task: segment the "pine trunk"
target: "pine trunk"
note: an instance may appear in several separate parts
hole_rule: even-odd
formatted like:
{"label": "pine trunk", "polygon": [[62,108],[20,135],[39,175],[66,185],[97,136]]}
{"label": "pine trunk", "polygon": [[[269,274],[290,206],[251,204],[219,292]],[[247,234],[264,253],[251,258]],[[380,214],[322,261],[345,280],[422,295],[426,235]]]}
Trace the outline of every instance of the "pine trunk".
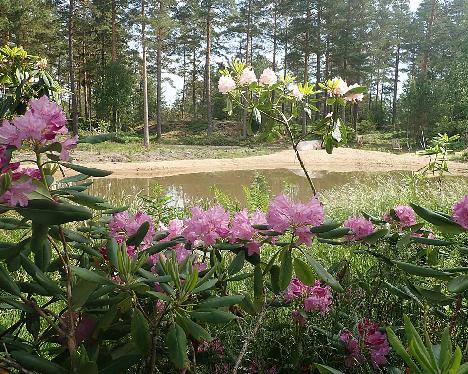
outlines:
{"label": "pine trunk", "polygon": [[396,131],[396,126],[397,104],[397,94],[398,86],[399,72],[400,50],[400,44],[397,44],[396,48],[395,67],[394,73],[393,90],[392,112],[392,123],[393,131]]}
{"label": "pine trunk", "polygon": [[72,126],[72,130],[74,134],[78,134],[78,113],[76,93],[75,83],[74,60],[73,55],[74,51],[73,46],[74,19],[75,4],[75,0],[70,0],[69,4],[68,25],[68,46],[69,78],[71,98],[71,108]]}
{"label": "pine trunk", "polygon": [[211,1],[208,7],[207,11],[206,24],[206,45],[205,68],[205,90],[206,112],[208,128],[208,133],[210,136],[213,132],[212,114],[211,91],[211,47],[212,39],[211,10]]}
{"label": "pine trunk", "polygon": [[146,29],[145,0],[141,0],[141,15],[142,19],[141,28],[141,35],[142,57],[142,74],[143,96],[143,108],[144,142],[144,146],[149,147],[149,131],[148,96],[148,82],[147,75],[146,36]]}

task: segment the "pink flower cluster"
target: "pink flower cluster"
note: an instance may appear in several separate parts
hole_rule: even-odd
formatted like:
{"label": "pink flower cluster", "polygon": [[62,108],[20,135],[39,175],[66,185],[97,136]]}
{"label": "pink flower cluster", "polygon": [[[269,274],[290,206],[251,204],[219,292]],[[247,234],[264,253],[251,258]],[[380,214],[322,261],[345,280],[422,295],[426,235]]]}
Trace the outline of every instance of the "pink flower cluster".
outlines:
{"label": "pink flower cluster", "polygon": [[468,230],[468,195],[466,195],[453,205],[453,215],[452,215],[455,222],[456,222],[465,229]]}
{"label": "pink flower cluster", "polygon": [[307,203],[296,203],[292,201],[284,194],[280,194],[271,202],[269,208],[266,219],[271,228],[276,231],[282,233],[289,229],[298,237],[298,244],[304,243],[310,246],[313,235],[310,229],[323,223],[324,221],[324,210],[318,199],[314,197]]}
{"label": "pink flower cluster", "polygon": [[27,194],[33,192],[36,188],[33,184],[32,180],[31,179],[24,181],[13,181],[7,190],[0,197],[0,202],[8,205],[14,207],[18,206],[24,207],[28,205],[29,201]]}
{"label": "pink flower cluster", "polygon": [[199,207],[192,208],[191,212],[192,214],[190,218],[184,220],[185,227],[182,234],[187,240],[193,244],[197,244],[196,242],[201,241],[206,247],[215,244],[218,238],[227,238],[230,232],[229,227],[229,215],[221,206],[217,205],[209,208],[206,211]]}
{"label": "pink flower cluster", "polygon": [[25,141],[30,141],[34,144],[39,145],[44,145],[49,142],[53,143],[57,142],[61,144],[61,149],[60,158],[63,160],[69,160],[69,152],[77,143],[77,136],[69,138],[60,141],[59,136],[69,133],[66,127],[67,120],[64,112],[57,104],[49,100],[46,95],[38,99],[32,99],[29,104],[30,109],[23,115],[17,117],[11,122],[4,120],[0,129],[0,143],[4,146],[12,146],[19,149]]}
{"label": "pink flower cluster", "polygon": [[[143,250],[151,246],[155,230],[153,222],[150,216],[142,212],[138,212],[132,217],[126,210],[125,212],[115,213],[112,217],[108,224],[110,231],[110,235],[119,243],[123,243],[131,236],[135,234],[144,222],[149,222],[149,228],[140,245],[140,250]],[[130,256],[134,256],[136,248],[132,246],[128,246],[127,251]]]}
{"label": "pink flower cluster", "polygon": [[[393,210],[397,219],[396,224],[398,224],[401,228],[405,228],[416,224],[417,222],[415,213],[412,207],[405,205],[398,205],[393,208]],[[384,217],[384,220],[390,223],[394,223],[394,220],[390,214],[386,214]]]}
{"label": "pink flower cluster", "polygon": [[252,226],[255,225],[267,225],[265,214],[259,210],[256,210],[250,217],[246,209],[245,209],[235,214],[231,222],[231,230],[230,235],[231,239],[231,243],[246,242],[246,247],[248,251],[248,255],[259,254],[261,244],[257,235],[259,231]]}
{"label": "pink flower cluster", "polygon": [[[322,287],[321,282],[317,279],[313,286],[306,285],[296,278],[291,280],[284,294],[284,299],[289,302],[298,299],[304,299],[304,310],[307,312],[320,312],[321,314],[325,314],[329,312],[331,304],[333,303],[333,298],[330,286]],[[292,316],[295,319],[301,324],[305,322],[303,317],[299,311],[293,311]]]}
{"label": "pink flower cluster", "polygon": [[[170,234],[165,238],[159,241],[162,242],[166,242],[171,240],[182,235],[184,228],[184,221],[180,219],[176,218],[169,221],[168,227],[161,223],[159,225],[159,230],[167,230]],[[173,247],[176,257],[176,261],[180,263],[184,261],[192,252],[186,249],[184,243],[180,243]]]}
{"label": "pink flower cluster", "polygon": [[365,348],[369,353],[372,364],[376,369],[379,368],[387,363],[387,357],[390,351],[390,348],[386,333],[381,332],[377,323],[371,322],[367,319],[362,319],[358,324],[359,339],[361,340],[361,345],[358,340],[348,330],[344,330],[340,335],[340,339],[345,345],[347,353],[345,360],[345,365],[348,367],[352,367],[361,364],[365,359],[360,347]]}
{"label": "pink flower cluster", "polygon": [[344,222],[343,226],[350,229],[351,233],[346,236],[346,240],[351,241],[358,241],[373,233],[374,231],[374,226],[371,221],[364,218],[358,217],[350,217]]}

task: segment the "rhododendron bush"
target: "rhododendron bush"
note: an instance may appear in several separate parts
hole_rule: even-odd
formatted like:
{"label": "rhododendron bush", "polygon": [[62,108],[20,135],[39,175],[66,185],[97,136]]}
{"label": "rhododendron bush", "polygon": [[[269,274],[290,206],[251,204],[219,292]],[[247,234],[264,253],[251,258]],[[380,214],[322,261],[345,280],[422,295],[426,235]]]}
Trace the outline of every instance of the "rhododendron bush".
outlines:
{"label": "rhododendron bush", "polygon": [[[341,222],[333,222],[317,193],[304,203],[283,194],[274,197],[266,210],[228,212],[221,206],[193,207],[189,215],[158,223],[144,211],[130,212],[124,207],[114,207],[104,200],[87,192],[93,179],[110,175],[105,171],[73,164],[69,152],[81,142],[95,143],[108,138],[104,135],[80,139],[67,133],[65,113],[45,96],[30,100],[25,114],[4,121],[0,127],[1,160],[0,207],[0,228],[18,233],[16,242],[0,242],[0,306],[5,320],[0,335],[1,344],[0,365],[20,372],[61,373],[113,373],[197,372],[202,366],[210,372],[291,372],[332,369],[322,366],[330,363],[354,370],[380,370],[404,368],[397,356],[405,353],[392,330],[386,330],[387,324],[402,325],[404,316],[391,320],[370,305],[362,305],[362,297],[367,291],[377,292],[383,288],[409,308],[433,308],[453,332],[459,320],[465,317],[468,276],[464,262],[468,213],[468,195],[454,202],[451,214],[426,209],[416,204],[392,206],[380,217],[356,214]],[[220,90],[247,104],[251,98],[240,98],[242,89],[250,87],[259,112],[274,116],[276,102],[268,109],[272,91],[307,110],[308,104],[298,103],[313,92],[310,87],[279,78],[268,68],[257,78],[252,69],[243,69],[234,76],[224,75],[220,81]],[[297,350],[319,350],[326,361],[315,364],[298,357],[294,364],[256,356],[251,349],[264,326],[281,318],[287,321],[286,327],[273,329],[276,338],[296,337]],[[361,92],[337,78],[323,85],[330,92],[329,105],[333,106],[361,99]],[[368,284],[350,269],[349,256],[373,260],[380,272]],[[331,136],[336,144],[345,127],[335,114],[324,120],[324,138]],[[458,253],[460,265],[444,269],[439,248]],[[222,338],[227,330],[240,340],[227,348]],[[321,344],[309,346],[302,344],[312,337],[323,340]],[[461,357],[449,367],[454,373],[459,369]],[[343,260],[336,263],[329,259],[341,251]]]}

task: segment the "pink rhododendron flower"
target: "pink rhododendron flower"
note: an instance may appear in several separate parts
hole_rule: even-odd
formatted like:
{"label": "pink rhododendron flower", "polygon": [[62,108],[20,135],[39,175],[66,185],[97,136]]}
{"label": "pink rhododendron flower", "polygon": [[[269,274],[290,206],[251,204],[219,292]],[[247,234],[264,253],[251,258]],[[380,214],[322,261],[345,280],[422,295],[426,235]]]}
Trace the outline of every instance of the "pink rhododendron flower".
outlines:
{"label": "pink rhododendron flower", "polygon": [[338,96],[344,95],[349,89],[347,83],[339,77],[335,77],[330,81],[329,86],[333,95]]}
{"label": "pink rhododendron flower", "polygon": [[[110,235],[119,243],[123,243],[131,236],[135,234],[144,222],[149,222],[149,228],[140,245],[141,250],[148,248],[152,243],[153,237],[155,232],[154,225],[150,216],[142,212],[138,212],[132,217],[126,210],[125,212],[115,213],[109,222]],[[131,256],[135,254],[135,248],[128,246],[127,251]]]}
{"label": "pink rhododendron flower", "polygon": [[289,86],[290,94],[299,101],[303,99],[304,95],[299,89],[298,85],[296,84],[292,84]]}
{"label": "pink rhododendron flower", "polygon": [[65,140],[60,142],[61,146],[60,159],[64,161],[68,161],[70,159],[70,155],[69,152],[76,147],[78,139],[77,135],[73,136],[73,137],[65,139]]}
{"label": "pink rhododendron flower", "polygon": [[368,319],[362,319],[358,324],[358,329],[360,334],[363,339],[365,345],[369,350],[371,358],[371,361],[374,367],[377,368],[387,363],[386,356],[390,353],[390,348],[387,337],[386,333],[381,332],[377,323],[370,322]]}
{"label": "pink rhododendron flower", "polygon": [[235,89],[236,88],[236,84],[234,80],[231,76],[221,76],[218,83],[218,89],[220,93],[225,94]]}
{"label": "pink rhododendron flower", "polygon": [[[345,96],[345,100],[348,101],[356,103],[358,101],[362,101],[364,94],[362,93],[351,93],[353,94],[348,94]],[[348,92],[354,88],[359,87],[359,84],[355,83],[357,84],[350,85],[348,88]]]}
{"label": "pink rhododendron flower", "polygon": [[316,311],[325,314],[329,312],[333,299],[330,286],[322,287],[320,281],[316,279],[314,286],[308,288],[308,297],[304,301],[304,308],[306,312]]}
{"label": "pink rhododendron flower", "polygon": [[359,346],[359,342],[348,330],[344,330],[340,335],[339,339],[344,343],[347,354],[345,358],[345,367],[350,368],[360,364],[364,361],[364,357],[362,356],[361,351]]}
{"label": "pink rhododendron flower", "polygon": [[251,225],[257,225],[266,224],[266,218],[263,212],[259,210],[255,211],[250,218],[246,209],[236,213],[233,218],[231,224],[231,230],[230,234],[231,238],[231,243],[235,243],[239,241],[249,241],[246,245],[248,252],[249,257],[255,253],[259,254],[260,249],[260,244],[258,240],[254,240],[254,238],[259,231]]}
{"label": "pink rhododendron flower", "polygon": [[259,79],[259,83],[263,85],[270,86],[276,83],[277,81],[277,77],[275,73],[272,69],[268,68],[264,69]]}
{"label": "pink rhododendron flower", "polygon": [[184,221],[185,227],[182,234],[189,241],[194,244],[196,240],[201,240],[205,246],[209,246],[215,244],[216,240],[220,238],[226,238],[229,234],[229,215],[220,205],[214,206],[205,211],[199,207],[192,208],[192,216]]}
{"label": "pink rhododendron flower", "polygon": [[28,205],[29,200],[26,194],[32,192],[37,188],[33,185],[32,180],[28,180],[24,182],[14,182],[10,185],[8,189],[4,194],[0,196],[0,202],[4,203],[12,207],[20,206],[24,207]]}
{"label": "pink rhododendron flower", "polygon": [[364,218],[358,217],[350,217],[344,222],[343,226],[350,229],[351,233],[345,237],[348,241],[354,240],[360,240],[374,232],[374,227],[371,221]]}
{"label": "pink rhododendron flower", "polygon": [[289,284],[287,288],[284,293],[284,299],[289,302],[293,300],[307,296],[309,291],[309,286],[306,285],[296,278],[293,278]]}
{"label": "pink rhododendron flower", "polygon": [[[0,143],[4,146],[12,145],[18,148],[21,146],[22,138],[21,140],[20,134],[16,126],[12,125],[9,121],[3,119],[2,125],[0,128]],[[2,147],[3,153],[6,149],[6,147]]]}
{"label": "pink rhododendron flower", "polygon": [[324,210],[318,199],[314,197],[307,203],[295,203],[283,194],[281,194],[271,201],[266,218],[269,225],[274,230],[282,233],[290,228],[299,239],[299,244],[304,243],[310,245],[312,237],[312,233],[310,232],[310,228],[322,224],[324,220]]}
{"label": "pink rhododendron flower", "polygon": [[41,171],[37,168],[31,168],[27,167],[29,168],[16,169],[13,171],[12,176],[13,181],[19,180],[22,176],[27,176],[33,179],[40,180],[42,179]]}
{"label": "pink rhododendron flower", "polygon": [[409,206],[403,205],[398,205],[394,207],[395,216],[396,215],[397,216],[399,224],[402,227],[408,227],[417,224],[416,217],[414,210]]}
{"label": "pink rhododendron flower", "polygon": [[[13,125],[17,128],[19,136],[19,140],[23,141],[28,140],[36,141],[41,143],[45,143],[46,139],[43,134],[45,129],[47,125],[44,119],[33,114],[32,111],[28,111],[22,116],[16,117],[13,121]],[[15,146],[18,144],[14,144]]]}
{"label": "pink rhododendron flower", "polygon": [[453,205],[453,217],[454,221],[464,228],[468,230],[468,195],[466,195]]}
{"label": "pink rhododendron flower", "polygon": [[61,107],[51,100],[45,95],[38,99],[32,99],[29,104],[31,111],[35,118],[41,118],[46,124],[46,128],[44,134],[46,140],[53,140],[57,134],[66,134],[68,131],[65,126],[67,122],[66,116],[64,112]]}
{"label": "pink rhododendron flower", "polygon": [[252,83],[257,82],[257,79],[255,74],[251,67],[246,67],[242,72],[239,79],[239,84],[242,86],[246,85],[250,85]]}

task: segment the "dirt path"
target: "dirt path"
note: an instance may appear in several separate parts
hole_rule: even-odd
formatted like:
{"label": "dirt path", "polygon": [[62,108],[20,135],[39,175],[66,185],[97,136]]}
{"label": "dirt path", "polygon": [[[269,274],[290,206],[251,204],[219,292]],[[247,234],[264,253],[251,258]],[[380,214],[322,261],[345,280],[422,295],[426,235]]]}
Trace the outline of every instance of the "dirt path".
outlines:
{"label": "dirt path", "polygon": [[[201,172],[270,169],[284,168],[289,169],[300,169],[299,164],[290,150],[284,150],[273,154],[240,158],[222,159],[195,159],[162,161],[132,162],[108,162],[86,163],[87,166],[113,171],[112,178],[139,178],[158,177]],[[318,171],[348,172],[353,171],[374,171],[407,170],[415,171],[427,164],[427,158],[413,154],[396,154],[347,148],[339,148],[334,150],[333,155],[329,155],[323,150],[312,150],[302,151],[301,154],[308,169]],[[468,164],[452,162],[449,165],[452,174],[468,175]]]}

